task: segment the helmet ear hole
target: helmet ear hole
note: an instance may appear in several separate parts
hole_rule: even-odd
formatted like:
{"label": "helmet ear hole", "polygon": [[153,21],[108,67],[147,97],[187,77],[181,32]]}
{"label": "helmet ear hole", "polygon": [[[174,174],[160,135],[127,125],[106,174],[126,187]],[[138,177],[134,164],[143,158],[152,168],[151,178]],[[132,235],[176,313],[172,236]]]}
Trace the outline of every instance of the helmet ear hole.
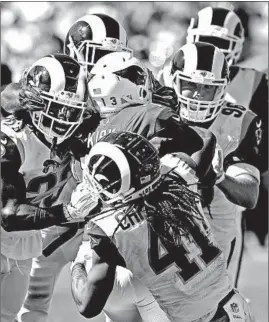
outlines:
{"label": "helmet ear hole", "polygon": [[145,89],[143,89],[142,92],[142,96],[144,99],[147,95],[147,93]]}

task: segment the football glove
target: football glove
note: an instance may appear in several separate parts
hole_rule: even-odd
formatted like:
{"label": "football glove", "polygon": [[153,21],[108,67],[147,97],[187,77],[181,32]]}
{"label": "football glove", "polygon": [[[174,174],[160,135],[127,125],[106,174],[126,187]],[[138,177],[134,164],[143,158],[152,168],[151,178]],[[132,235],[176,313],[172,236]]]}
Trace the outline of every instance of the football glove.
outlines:
{"label": "football glove", "polygon": [[44,110],[45,106],[46,106],[43,100],[40,95],[41,89],[34,87],[30,85],[26,85],[24,84],[21,89],[19,93],[19,98],[20,106],[22,110],[33,111],[40,111]]}
{"label": "football glove", "polygon": [[181,178],[185,180],[188,185],[198,184],[198,178],[197,178],[195,170],[191,168],[189,164],[182,158],[178,154],[174,153],[176,154],[167,154],[163,157],[161,159],[161,171],[164,175],[165,174],[173,169],[172,173],[176,173],[176,174],[180,175]]}
{"label": "football glove", "polygon": [[65,216],[67,220],[68,221],[72,221],[71,220],[80,218],[81,219],[85,218],[92,211],[98,206],[98,201],[94,196],[88,185],[83,182],[76,187],[72,194],[70,203],[66,206],[66,212]]}
{"label": "football glove", "polygon": [[154,104],[158,104],[163,105],[169,107],[176,112],[177,112],[178,102],[176,93],[174,89],[169,87],[163,86],[156,90],[152,95],[152,101]]}

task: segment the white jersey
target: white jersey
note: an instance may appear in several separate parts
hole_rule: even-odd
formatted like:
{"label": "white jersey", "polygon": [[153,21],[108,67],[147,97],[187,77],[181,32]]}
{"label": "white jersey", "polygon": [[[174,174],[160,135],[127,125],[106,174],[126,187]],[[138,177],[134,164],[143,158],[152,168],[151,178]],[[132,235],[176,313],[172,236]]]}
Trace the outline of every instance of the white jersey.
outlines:
{"label": "white jersey", "polygon": [[[222,107],[220,112],[212,124],[209,129],[217,137],[217,142],[223,150],[224,156],[224,163],[228,156],[235,152],[234,158],[237,158],[236,152],[241,143],[246,136],[250,128],[251,123],[255,121],[256,115],[251,111],[243,107],[226,102]],[[214,197],[212,202],[210,205],[210,211],[214,220],[212,220],[207,209],[205,207],[204,211],[212,226],[217,240],[225,253],[226,259],[230,248],[230,242],[235,238],[236,232],[236,215],[242,208],[230,202],[225,196],[219,188],[215,185],[214,190]],[[259,172],[257,168],[250,164],[248,164],[248,160],[241,158],[245,151],[240,151],[240,155],[238,155],[238,161],[240,158],[240,163],[235,162],[239,173],[249,173],[259,181]],[[229,166],[226,172],[228,174],[235,175],[238,173],[230,173]],[[228,164],[232,165],[233,161]]]}
{"label": "white jersey", "polygon": [[[71,156],[68,154],[61,160],[57,157],[52,161],[50,157],[50,149],[43,143],[38,138],[28,126],[16,131],[16,120],[12,119],[10,120],[4,120],[1,124],[1,150],[2,162],[12,160],[16,166],[17,170],[23,175],[26,187],[26,198],[28,203],[45,208],[58,204],[69,202],[73,187],[72,178],[70,167]],[[40,231],[22,231],[6,232],[1,226],[1,250],[2,254],[10,258],[19,259],[25,259],[40,256],[42,248],[42,240]]]}
{"label": "white jersey", "polygon": [[[215,242],[210,228],[206,219],[197,223],[195,236],[189,240],[183,238],[182,245],[175,249],[170,243],[163,245],[154,231],[144,218],[143,214],[134,213],[129,215],[121,222],[123,214],[121,211],[114,211],[112,209],[110,213],[102,214],[92,220],[103,229],[110,238],[114,235],[114,241],[125,260],[128,268],[149,288],[155,298],[170,320],[174,322],[187,322],[194,321],[210,313],[214,314],[219,302],[231,289],[230,281],[226,271],[226,265],[224,257]],[[113,233],[118,226],[118,228],[115,234]]]}
{"label": "white jersey", "polygon": [[[147,287],[129,270],[120,266],[117,266],[113,288],[107,300],[103,310],[106,315],[106,322],[170,322],[165,313],[163,312]],[[81,257],[82,258],[86,259],[85,264],[87,274],[92,266],[92,249],[89,241],[83,241],[80,247],[77,256],[79,262]]]}

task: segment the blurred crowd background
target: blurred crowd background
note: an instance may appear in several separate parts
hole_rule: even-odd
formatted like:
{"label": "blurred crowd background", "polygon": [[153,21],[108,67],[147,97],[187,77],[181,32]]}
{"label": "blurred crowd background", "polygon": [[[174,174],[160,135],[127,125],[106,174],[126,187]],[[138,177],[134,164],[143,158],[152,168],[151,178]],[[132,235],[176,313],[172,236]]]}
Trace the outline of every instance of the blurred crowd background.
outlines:
{"label": "blurred crowd background", "polygon": [[[18,81],[23,70],[40,57],[53,52],[62,51],[64,38],[70,26],[79,17],[88,13],[107,13],[121,22],[126,29],[129,39],[129,47],[133,48],[136,56],[144,61],[154,72],[158,71],[180,46],[185,43],[186,32],[191,17],[204,7],[211,5],[234,9],[242,20],[246,33],[246,39],[241,60],[252,59],[259,62],[258,68],[263,70],[267,69],[267,64],[268,44],[268,2],[263,2],[1,2],[1,62],[7,64],[12,72],[12,81]],[[262,57],[258,61],[255,57]],[[11,76],[5,73],[2,78],[6,75]]]}

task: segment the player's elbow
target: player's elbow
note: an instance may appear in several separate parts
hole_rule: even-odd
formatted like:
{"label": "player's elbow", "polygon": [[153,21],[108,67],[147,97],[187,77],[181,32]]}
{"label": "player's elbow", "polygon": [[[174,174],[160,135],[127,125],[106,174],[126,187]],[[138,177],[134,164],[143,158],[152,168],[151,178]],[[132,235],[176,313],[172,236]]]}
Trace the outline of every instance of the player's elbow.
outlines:
{"label": "player's elbow", "polygon": [[245,192],[244,197],[241,198],[241,203],[240,201],[239,205],[247,209],[251,209],[255,208],[256,205],[258,200],[259,192],[259,184],[255,181],[253,179],[251,186],[250,188],[249,186],[248,192]]}
{"label": "player's elbow", "polygon": [[78,309],[81,315],[86,318],[89,319],[89,318],[93,318],[99,315],[102,311],[102,307],[101,307],[97,305],[85,305],[81,304],[83,305],[78,306]]}
{"label": "player's elbow", "polygon": [[259,189],[258,187],[254,187],[251,194],[248,197],[245,201],[244,205],[242,206],[248,209],[254,209],[256,206],[258,199],[259,193]]}

